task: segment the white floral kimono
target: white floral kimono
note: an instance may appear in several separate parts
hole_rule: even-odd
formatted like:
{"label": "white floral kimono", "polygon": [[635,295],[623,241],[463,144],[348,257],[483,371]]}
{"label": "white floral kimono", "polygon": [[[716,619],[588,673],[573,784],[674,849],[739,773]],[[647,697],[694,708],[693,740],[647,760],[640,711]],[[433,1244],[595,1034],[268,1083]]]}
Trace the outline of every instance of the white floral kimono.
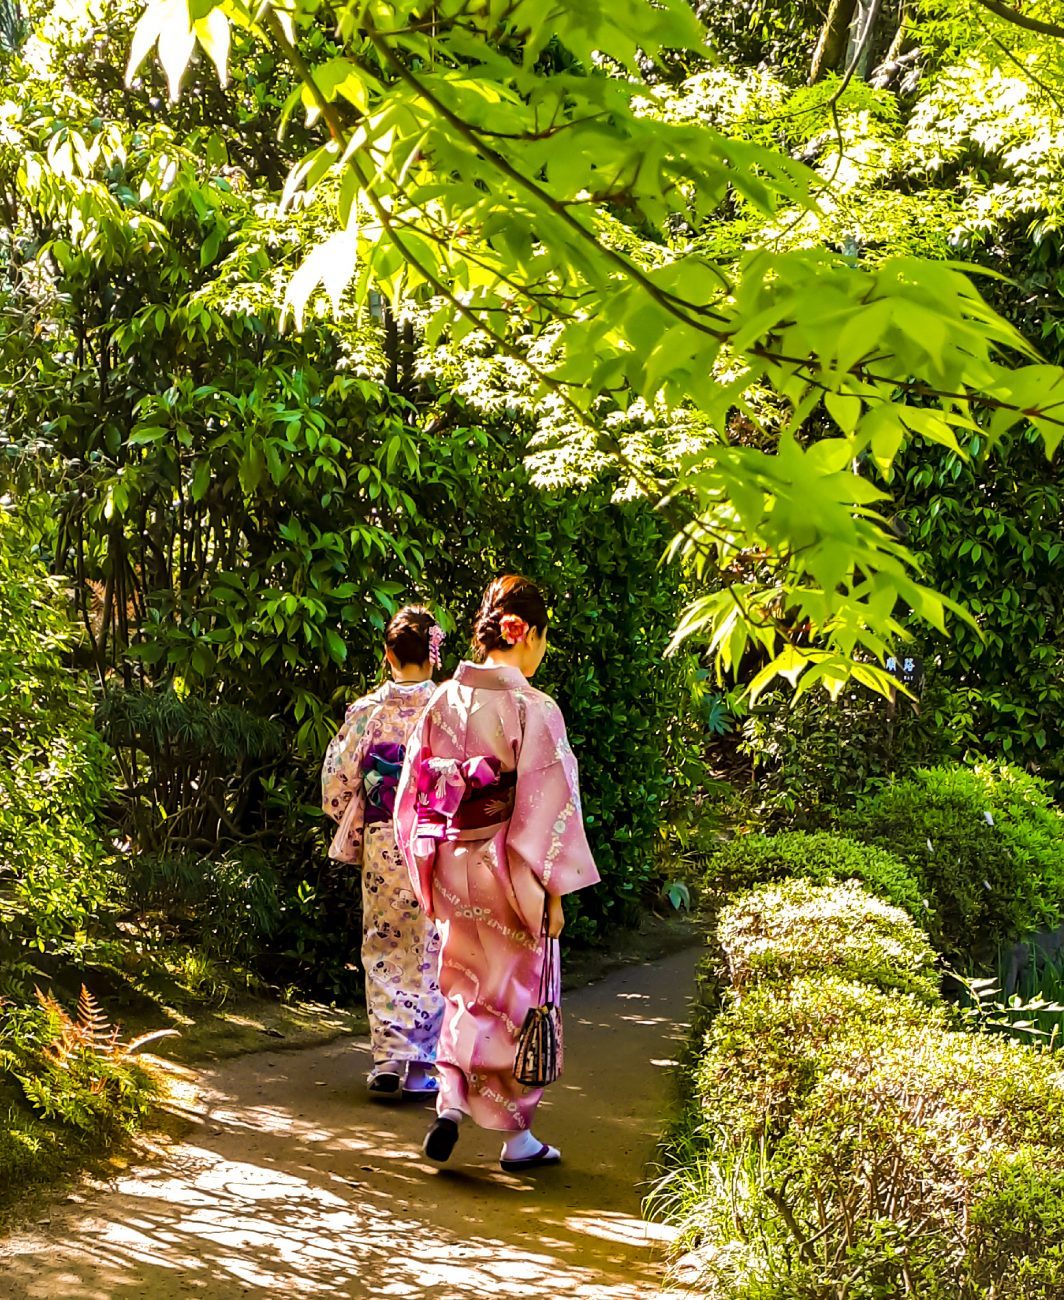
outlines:
{"label": "white floral kimono", "polygon": [[329,851],[334,859],[362,866],[363,933],[362,957],[374,1066],[434,1062],[443,1009],[438,983],[439,940],[436,930],[419,906],[395,840],[392,819],[396,788],[406,744],[435,688],[431,680],[420,683],[389,683],[350,705],[343,725],[327,750],[322,775],[323,810],[339,824]]}

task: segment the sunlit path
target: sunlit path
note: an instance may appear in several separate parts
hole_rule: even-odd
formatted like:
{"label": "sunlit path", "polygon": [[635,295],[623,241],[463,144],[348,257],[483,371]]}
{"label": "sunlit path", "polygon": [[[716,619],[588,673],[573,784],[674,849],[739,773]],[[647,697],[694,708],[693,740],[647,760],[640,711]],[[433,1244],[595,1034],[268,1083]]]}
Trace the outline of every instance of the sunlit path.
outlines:
{"label": "sunlit path", "polygon": [[533,1180],[508,1177],[496,1165],[497,1141],[467,1127],[450,1167],[441,1173],[421,1157],[418,1144],[428,1119],[420,1107],[373,1107],[364,1098],[365,1045],[346,1041],[315,1051],[248,1056],[212,1072],[191,1132],[163,1163],[134,1171],[86,1205],[54,1213],[46,1235],[20,1235],[0,1247],[0,1293],[4,1300],[217,1297],[303,1295],[362,1297],[587,1297],[622,1300],[653,1296],[660,1287],[662,1232],[640,1219],[638,1183],[660,1127],[668,1093],[667,1069],[684,1030],[697,953],[687,952],[647,967],[629,969],[570,997],[566,1008],[570,1067],[561,1085],[548,1091],[538,1128],[563,1146],[566,1164]]}

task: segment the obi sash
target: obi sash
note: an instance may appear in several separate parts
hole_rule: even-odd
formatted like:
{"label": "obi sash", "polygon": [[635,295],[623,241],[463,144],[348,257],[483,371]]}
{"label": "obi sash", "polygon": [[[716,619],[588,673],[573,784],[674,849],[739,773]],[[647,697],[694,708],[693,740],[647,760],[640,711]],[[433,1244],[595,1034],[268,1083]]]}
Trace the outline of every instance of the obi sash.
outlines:
{"label": "obi sash", "polygon": [[500,761],[492,755],[465,760],[432,758],[424,760],[418,771],[416,805],[419,836],[431,839],[453,838],[456,832],[479,830],[503,824],[509,820],[514,808],[517,778],[515,770],[502,771]]}
{"label": "obi sash", "polygon": [[370,746],[362,759],[363,785],[365,796],[364,823],[369,824],[381,822],[390,822],[393,818],[397,789],[405,755],[405,746],[390,742],[382,742]]}

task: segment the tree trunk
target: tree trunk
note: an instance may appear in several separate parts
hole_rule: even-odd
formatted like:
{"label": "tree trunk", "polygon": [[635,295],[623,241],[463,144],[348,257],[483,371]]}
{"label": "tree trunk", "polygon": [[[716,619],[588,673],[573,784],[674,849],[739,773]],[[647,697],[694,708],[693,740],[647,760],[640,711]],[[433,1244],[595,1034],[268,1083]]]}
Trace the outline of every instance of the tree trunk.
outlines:
{"label": "tree trunk", "polygon": [[843,66],[847,51],[850,29],[859,0],[831,0],[830,7],[812,57],[809,84],[816,84],[831,72],[839,70]]}
{"label": "tree trunk", "polygon": [[876,42],[876,28],[880,7],[880,0],[856,0],[847,36],[845,68],[853,67],[855,77],[866,80],[872,64],[873,47]]}

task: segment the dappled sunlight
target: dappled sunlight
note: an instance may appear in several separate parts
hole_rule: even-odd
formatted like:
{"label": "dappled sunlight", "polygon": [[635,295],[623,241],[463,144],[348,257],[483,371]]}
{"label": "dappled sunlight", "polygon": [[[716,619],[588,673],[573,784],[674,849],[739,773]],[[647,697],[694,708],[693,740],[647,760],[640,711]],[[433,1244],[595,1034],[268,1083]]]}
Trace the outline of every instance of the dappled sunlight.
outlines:
{"label": "dappled sunlight", "polygon": [[654,997],[624,996],[648,974],[632,970],[572,997],[570,1066],[561,1084],[547,1092],[536,1130],[562,1146],[564,1163],[533,1178],[506,1174],[497,1166],[501,1137],[464,1125],[452,1163],[440,1169],[423,1158],[419,1142],[432,1117],[428,1104],[371,1105],[361,1083],[369,1061],[365,1044],[343,1041],[315,1051],[256,1055],[223,1065],[207,1077],[188,1137],[158,1162],[121,1176],[110,1193],[67,1220],[57,1240],[17,1236],[0,1255],[5,1300],[121,1298],[314,1296],[470,1298],[593,1297],[599,1300],[642,1300],[658,1294],[667,1232],[641,1218],[638,1187],[661,1124],[663,1067],[682,1020],[693,954],[667,962],[676,972]]}
{"label": "dappled sunlight", "polygon": [[[165,1295],[166,1275],[179,1276],[185,1291],[227,1296],[237,1284],[254,1294],[417,1295],[430,1290],[437,1297],[553,1295],[629,1298],[652,1294],[653,1272],[634,1280],[627,1251],[605,1254],[597,1245],[649,1248],[658,1245],[647,1225],[630,1215],[567,1215],[561,1223],[534,1221],[525,1231],[498,1236],[440,1231],[424,1220],[359,1200],[351,1189],[285,1174],[253,1163],[222,1160],[197,1147],[189,1147],[180,1175],[122,1180],[111,1216],[94,1222],[94,1231],[60,1246],[69,1296]],[[503,1177],[460,1175],[440,1175],[449,1196],[461,1195],[464,1184],[480,1191],[493,1188],[507,1198],[538,1199],[538,1188]],[[5,1273],[26,1297],[54,1296],[54,1274],[39,1279],[32,1254],[21,1255],[17,1249]]]}
{"label": "dappled sunlight", "polygon": [[597,1237],[601,1240],[652,1248],[668,1244],[676,1238],[676,1230],[666,1225],[652,1223],[637,1217],[620,1214],[601,1214],[570,1215],[566,1224],[574,1231]]}

